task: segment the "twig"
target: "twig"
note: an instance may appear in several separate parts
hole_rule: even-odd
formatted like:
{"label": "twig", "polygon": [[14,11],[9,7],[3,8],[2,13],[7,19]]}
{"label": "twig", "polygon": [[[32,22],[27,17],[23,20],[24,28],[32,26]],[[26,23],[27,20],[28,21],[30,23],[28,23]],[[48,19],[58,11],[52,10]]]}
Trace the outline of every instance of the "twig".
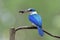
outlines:
{"label": "twig", "polygon": [[23,29],[37,29],[37,27],[33,26],[20,26],[16,28],[15,31],[17,31]]}
{"label": "twig", "polygon": [[[16,31],[24,29],[37,29],[37,27],[33,26],[28,27],[30,26],[21,26],[16,28],[11,28],[10,31],[10,40],[15,40],[15,35]],[[56,38],[60,38],[59,36],[54,36],[56,35],[51,34],[43,29],[44,32],[50,36]]]}
{"label": "twig", "polygon": [[60,38],[60,36],[56,36],[52,34],[51,34],[48,32],[44,30],[43,31],[47,34],[51,36],[51,37]]}
{"label": "twig", "polygon": [[[23,29],[37,29],[37,27],[33,26],[28,27],[28,26],[23,27],[25,26],[16,28],[16,31]],[[52,37],[59,38],[60,38],[60,36],[56,36],[48,32],[43,29],[43,31],[47,34]]]}
{"label": "twig", "polygon": [[16,28],[10,28],[10,40],[15,40],[15,31],[16,33],[15,29]]}

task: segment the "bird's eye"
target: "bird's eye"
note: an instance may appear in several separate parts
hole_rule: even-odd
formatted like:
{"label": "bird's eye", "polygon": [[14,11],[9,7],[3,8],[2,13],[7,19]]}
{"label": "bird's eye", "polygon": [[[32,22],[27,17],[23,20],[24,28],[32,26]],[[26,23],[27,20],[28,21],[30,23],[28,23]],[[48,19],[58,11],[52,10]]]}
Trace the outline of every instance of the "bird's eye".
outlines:
{"label": "bird's eye", "polygon": [[28,11],[32,11],[34,10],[30,10]]}

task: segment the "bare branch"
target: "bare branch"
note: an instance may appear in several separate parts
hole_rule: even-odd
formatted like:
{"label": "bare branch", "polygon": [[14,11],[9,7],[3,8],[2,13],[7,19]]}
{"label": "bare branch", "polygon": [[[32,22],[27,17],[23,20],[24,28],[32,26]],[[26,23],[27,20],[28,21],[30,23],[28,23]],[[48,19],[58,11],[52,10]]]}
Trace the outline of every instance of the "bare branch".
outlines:
{"label": "bare branch", "polygon": [[[37,29],[37,27],[33,26],[28,27],[30,26],[22,26],[15,29],[15,31],[17,31],[23,29]],[[47,34],[52,37],[59,38],[60,38],[60,36],[56,36],[48,32],[43,29],[43,31]]]}
{"label": "bare branch", "polygon": [[33,26],[20,26],[15,29],[17,31],[23,29],[37,29],[37,27]]}
{"label": "bare branch", "polygon": [[10,35],[10,40],[15,40],[15,31],[16,33],[15,28],[10,28],[10,33],[9,31]]}

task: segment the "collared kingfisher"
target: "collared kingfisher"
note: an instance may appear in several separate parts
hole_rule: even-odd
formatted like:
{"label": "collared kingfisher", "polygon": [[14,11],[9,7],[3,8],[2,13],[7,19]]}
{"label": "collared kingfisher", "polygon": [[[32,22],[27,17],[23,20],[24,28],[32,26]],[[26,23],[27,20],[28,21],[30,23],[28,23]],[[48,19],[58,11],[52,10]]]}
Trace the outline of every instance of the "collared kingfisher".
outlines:
{"label": "collared kingfisher", "polygon": [[24,13],[28,12],[29,14],[28,18],[31,23],[35,25],[36,25],[36,26],[38,30],[39,35],[41,36],[45,35],[44,34],[42,27],[42,19],[40,15],[38,14],[34,8],[29,8],[29,9],[22,11],[20,11],[20,13]]}

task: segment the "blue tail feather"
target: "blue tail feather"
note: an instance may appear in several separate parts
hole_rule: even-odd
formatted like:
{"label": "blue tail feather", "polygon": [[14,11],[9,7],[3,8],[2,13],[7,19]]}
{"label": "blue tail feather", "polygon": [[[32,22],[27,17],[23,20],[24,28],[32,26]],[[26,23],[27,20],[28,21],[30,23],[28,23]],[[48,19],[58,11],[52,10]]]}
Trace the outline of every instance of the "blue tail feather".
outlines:
{"label": "blue tail feather", "polygon": [[41,29],[43,28],[37,27],[38,28],[38,32],[40,36],[43,36],[44,34],[43,30]]}

